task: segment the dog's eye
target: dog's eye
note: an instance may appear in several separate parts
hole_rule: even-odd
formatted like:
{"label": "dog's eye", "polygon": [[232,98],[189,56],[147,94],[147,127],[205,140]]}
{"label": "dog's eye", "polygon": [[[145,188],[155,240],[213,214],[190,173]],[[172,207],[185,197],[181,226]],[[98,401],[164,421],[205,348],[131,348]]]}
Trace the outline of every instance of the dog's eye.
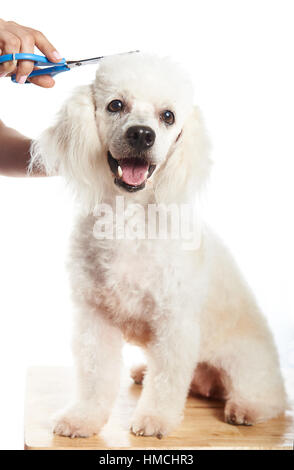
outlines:
{"label": "dog's eye", "polygon": [[115,112],[119,112],[123,110],[124,106],[123,102],[117,99],[115,99],[108,104],[107,109],[109,111],[114,113]]}
{"label": "dog's eye", "polygon": [[162,112],[160,116],[161,120],[163,120],[166,124],[171,125],[175,122],[175,118],[173,113],[171,111],[167,110],[166,110]]}

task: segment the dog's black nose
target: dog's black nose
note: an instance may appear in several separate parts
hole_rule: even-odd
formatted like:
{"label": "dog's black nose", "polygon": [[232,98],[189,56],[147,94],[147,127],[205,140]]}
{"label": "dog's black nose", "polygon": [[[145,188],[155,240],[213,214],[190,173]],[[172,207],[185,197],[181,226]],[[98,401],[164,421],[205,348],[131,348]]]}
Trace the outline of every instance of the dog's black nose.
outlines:
{"label": "dog's black nose", "polygon": [[150,127],[137,125],[129,128],[126,132],[126,138],[130,146],[134,148],[139,151],[145,150],[153,146],[156,136],[154,131]]}

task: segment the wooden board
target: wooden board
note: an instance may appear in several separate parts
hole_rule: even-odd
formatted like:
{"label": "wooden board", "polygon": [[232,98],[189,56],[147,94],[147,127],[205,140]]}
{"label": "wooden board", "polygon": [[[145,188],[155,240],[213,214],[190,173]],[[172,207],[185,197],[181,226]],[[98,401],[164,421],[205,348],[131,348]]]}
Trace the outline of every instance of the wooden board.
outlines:
{"label": "wooden board", "polygon": [[[73,439],[53,435],[52,430],[52,416],[66,405],[71,397],[73,379],[71,371],[67,368],[39,367],[28,370],[25,412],[25,449],[37,450],[46,449],[53,449],[57,450],[66,449],[208,449],[293,449],[294,431],[294,406],[282,417],[250,427],[244,426],[234,426],[225,423],[223,419],[223,403],[211,400],[191,397],[188,398],[183,423],[169,437],[159,440],[154,437],[136,437],[129,433],[129,422],[141,392],[141,386],[134,384],[125,370],[122,379],[121,390],[108,423],[97,437]],[[287,371],[287,387],[293,398],[294,386],[294,371]]]}

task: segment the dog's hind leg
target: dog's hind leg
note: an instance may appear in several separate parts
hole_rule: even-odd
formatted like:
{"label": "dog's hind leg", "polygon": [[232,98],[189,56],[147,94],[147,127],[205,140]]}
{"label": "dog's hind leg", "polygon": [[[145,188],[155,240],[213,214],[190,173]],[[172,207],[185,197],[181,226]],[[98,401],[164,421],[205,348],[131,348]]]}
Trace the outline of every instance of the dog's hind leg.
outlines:
{"label": "dog's hind leg", "polygon": [[287,401],[283,381],[280,372],[278,358],[273,344],[271,344],[263,338],[235,337],[230,340],[223,347],[218,360],[224,370],[229,378],[228,385],[226,388],[225,420],[231,424],[239,424],[250,425],[264,421],[275,417],[285,411]]}

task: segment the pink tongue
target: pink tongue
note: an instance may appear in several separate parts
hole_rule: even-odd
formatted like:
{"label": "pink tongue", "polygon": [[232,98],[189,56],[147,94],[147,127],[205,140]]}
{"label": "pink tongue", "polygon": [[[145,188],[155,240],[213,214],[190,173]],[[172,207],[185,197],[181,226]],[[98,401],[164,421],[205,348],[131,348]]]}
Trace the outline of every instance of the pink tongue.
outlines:
{"label": "pink tongue", "polygon": [[124,182],[130,185],[135,185],[137,186],[143,183],[145,179],[145,174],[148,169],[148,163],[138,159],[134,158],[130,158],[128,159],[124,159],[119,162],[123,172],[122,179]]}

